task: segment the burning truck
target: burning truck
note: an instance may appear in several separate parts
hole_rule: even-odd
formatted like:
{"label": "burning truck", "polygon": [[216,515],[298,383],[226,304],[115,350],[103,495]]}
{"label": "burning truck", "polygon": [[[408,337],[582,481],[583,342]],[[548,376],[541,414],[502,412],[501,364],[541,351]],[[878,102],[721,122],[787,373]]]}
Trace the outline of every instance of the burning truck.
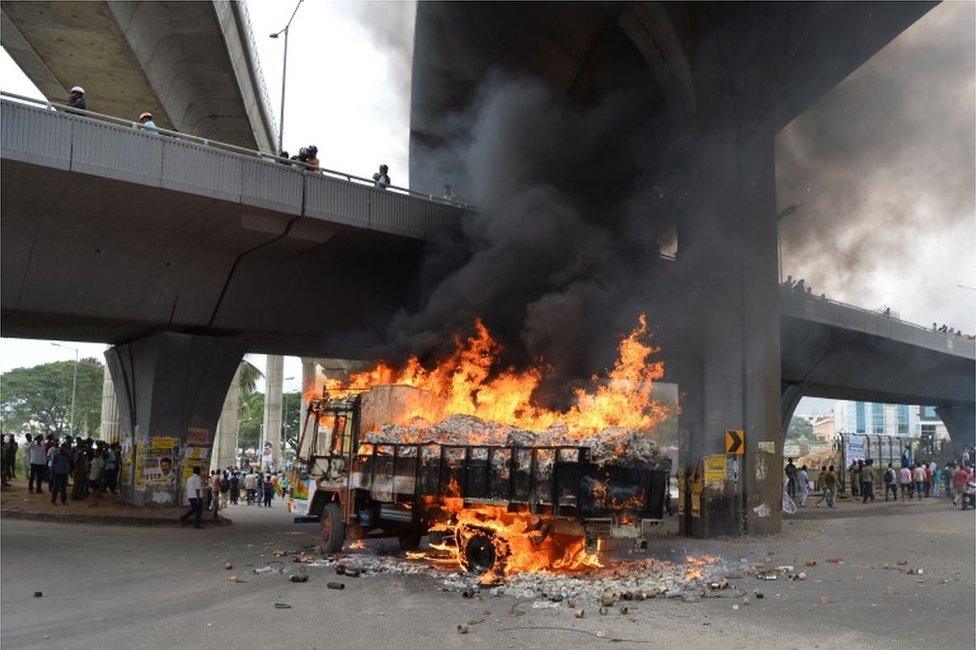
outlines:
{"label": "burning truck", "polygon": [[325,554],[339,553],[346,541],[395,536],[405,551],[416,551],[423,536],[430,535],[431,556],[491,578],[523,572],[578,570],[600,566],[595,551],[601,539],[641,537],[662,518],[671,462],[655,443],[648,431],[667,411],[650,400],[650,384],[663,370],[645,360],[653,350],[638,341],[646,326],[642,325],[621,343],[618,362],[592,393],[578,390],[575,407],[560,413],[532,406],[529,397],[542,375],[537,371],[491,373],[497,348],[482,325],[474,337],[458,341],[455,355],[429,372],[412,359],[402,371],[378,368],[325,387],[307,408],[290,506],[297,521],[316,522],[321,526],[321,548]]}

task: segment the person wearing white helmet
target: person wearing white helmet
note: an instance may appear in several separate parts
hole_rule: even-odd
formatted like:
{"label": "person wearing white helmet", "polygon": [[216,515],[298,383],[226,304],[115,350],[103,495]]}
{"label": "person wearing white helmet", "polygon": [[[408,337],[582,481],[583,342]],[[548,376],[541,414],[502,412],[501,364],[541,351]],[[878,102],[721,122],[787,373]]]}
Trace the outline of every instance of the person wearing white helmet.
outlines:
{"label": "person wearing white helmet", "polygon": [[151,113],[147,112],[143,112],[139,117],[139,121],[142,129],[147,131],[155,135],[158,135],[158,130]]}
{"label": "person wearing white helmet", "polygon": [[85,110],[86,108],[85,92],[83,88],[79,86],[74,86],[69,90],[68,105],[71,108]]}

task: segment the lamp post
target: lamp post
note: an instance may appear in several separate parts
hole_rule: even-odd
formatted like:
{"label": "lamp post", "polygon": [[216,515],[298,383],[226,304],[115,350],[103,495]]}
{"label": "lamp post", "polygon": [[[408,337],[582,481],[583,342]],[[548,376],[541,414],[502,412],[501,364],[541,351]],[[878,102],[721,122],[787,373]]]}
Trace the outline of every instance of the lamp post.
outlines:
{"label": "lamp post", "polygon": [[278,149],[276,154],[280,155],[283,149],[283,133],[285,117],[285,99],[287,64],[288,42],[288,35],[290,26],[303,0],[298,0],[292,14],[284,28],[275,33],[270,34],[271,39],[276,39],[282,34],[284,34],[284,45],[283,62],[282,83],[281,100],[280,119],[278,139]]}
{"label": "lamp post", "polygon": [[70,414],[70,418],[69,431],[70,435],[74,436],[74,417],[75,407],[76,387],[77,375],[79,360],[79,350],[70,346],[57,343],[52,343],[53,346],[60,347],[72,350],[75,352],[75,360],[72,384],[72,392]]}

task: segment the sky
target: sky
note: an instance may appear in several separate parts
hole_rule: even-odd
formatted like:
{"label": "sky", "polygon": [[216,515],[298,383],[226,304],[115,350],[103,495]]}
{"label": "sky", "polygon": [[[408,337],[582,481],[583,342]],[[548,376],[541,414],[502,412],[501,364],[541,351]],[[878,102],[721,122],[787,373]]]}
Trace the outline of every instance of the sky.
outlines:
{"label": "sky", "polygon": [[[973,3],[944,3],[931,11],[780,133],[777,144],[777,170],[781,206],[804,203],[782,226],[783,272],[810,279],[815,291],[868,308],[889,305],[903,317],[919,323],[945,322],[970,332],[976,331],[976,289],[976,280],[973,157],[974,104]],[[380,163],[388,164],[393,184],[408,186],[409,92],[414,3],[362,3],[309,1],[302,4],[290,29],[284,136],[284,148],[294,154],[300,146],[316,144],[321,166],[369,177]],[[280,106],[283,40],[267,36],[283,28],[295,5],[292,1],[250,1],[248,6],[264,77],[274,111]],[[48,361],[74,359],[74,351],[53,346],[47,341],[0,339],[0,371]],[[0,55],[0,87],[10,92],[41,96],[3,51]],[[301,369],[298,358],[285,359],[286,390],[299,390]],[[827,411],[829,400],[803,400],[798,413]],[[66,343],[81,350],[81,356],[101,356],[105,345]],[[264,355],[248,355],[248,359],[264,370]]]}

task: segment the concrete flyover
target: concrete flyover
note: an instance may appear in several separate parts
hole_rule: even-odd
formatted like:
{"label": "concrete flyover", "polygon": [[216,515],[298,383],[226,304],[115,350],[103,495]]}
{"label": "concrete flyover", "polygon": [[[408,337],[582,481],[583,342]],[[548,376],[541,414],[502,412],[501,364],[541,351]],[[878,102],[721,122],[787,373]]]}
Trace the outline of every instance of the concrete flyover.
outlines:
{"label": "concrete flyover", "polygon": [[160,126],[269,153],[275,149],[277,129],[253,43],[245,3],[221,0],[187,2],[25,1],[10,0],[0,7],[2,45],[48,100],[64,101],[68,87],[79,84],[85,88],[89,110],[135,119],[143,110],[152,112]]}
{"label": "concrete flyover", "polygon": [[[209,452],[228,386],[245,351],[332,356],[366,356],[368,348],[385,340],[387,324],[395,310],[411,304],[414,278],[418,276],[425,240],[458,236],[466,208],[397,188],[377,189],[368,180],[335,173],[309,171],[260,154],[169,132],[147,133],[127,122],[76,114],[4,98],[0,107],[0,169],[2,189],[0,309],[4,336],[101,341],[114,344],[106,355],[117,397],[123,445],[131,461],[159,435],[200,443]],[[179,488],[143,484],[134,459],[128,466],[125,496],[138,505],[165,505],[179,498]],[[175,458],[177,470],[200,461],[188,458]]]}
{"label": "concrete flyover", "polygon": [[[784,324],[779,305],[774,140],[778,131],[932,7],[929,2],[761,3],[502,3],[420,3],[417,9],[412,98],[411,178],[420,190],[447,181],[470,197],[465,166],[448,145],[459,138],[456,118],[482,97],[487,83],[501,76],[539,79],[568,106],[603,107],[625,90],[625,116],[600,132],[605,151],[591,148],[590,160],[577,160],[578,170],[542,179],[570,198],[583,214],[606,215],[614,197],[640,193],[638,182],[663,186],[682,200],[644,207],[641,228],[657,237],[674,228],[680,246],[675,264],[643,282],[675,288],[672,292],[650,290],[647,309],[666,315],[672,366],[683,400],[679,421],[684,533],[695,536],[775,532],[781,528],[783,355],[789,363],[793,352],[781,348]],[[702,469],[706,456],[723,454],[726,429],[743,429],[747,441],[737,480],[703,486]],[[569,132],[551,137],[583,140],[579,133]]]}
{"label": "concrete flyover", "polygon": [[820,298],[783,292],[781,296],[782,400],[782,425],[784,432],[800,399],[804,396],[935,406],[947,427],[954,444],[958,448],[976,443],[973,417],[976,392],[976,343],[970,339],[937,332],[873,311],[865,310]]}

